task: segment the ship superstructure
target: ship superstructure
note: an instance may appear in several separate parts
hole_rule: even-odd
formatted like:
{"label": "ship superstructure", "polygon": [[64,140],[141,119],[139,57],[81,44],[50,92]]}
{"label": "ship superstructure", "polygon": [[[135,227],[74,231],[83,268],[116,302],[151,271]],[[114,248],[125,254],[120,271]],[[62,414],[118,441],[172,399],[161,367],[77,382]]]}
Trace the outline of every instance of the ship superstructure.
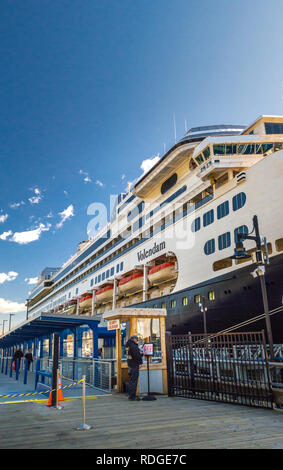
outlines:
{"label": "ship superstructure", "polygon": [[[267,285],[271,309],[282,305],[282,289],[283,229],[282,214],[283,188],[282,184],[283,168],[283,116],[261,116],[249,126],[222,125],[193,128],[167,152],[148,172],[138,179],[131,191],[118,196],[110,221],[93,239],[81,243],[77,252],[43,284],[37,285],[30,295],[28,302],[29,314],[34,315],[41,312],[89,313],[95,316],[115,307],[142,306],[167,308],[167,328],[176,333],[203,332],[203,319],[199,304],[207,305],[207,330],[215,332],[263,312],[260,290],[257,280],[250,276],[255,259],[255,246],[248,240],[246,246],[251,258],[237,261],[231,259],[237,233],[248,233],[252,231],[252,217],[257,215],[262,235],[266,237],[270,263],[267,270]],[[282,328],[277,316],[272,320],[276,325],[277,341],[283,342]],[[262,323],[251,325],[250,329],[261,329]]]}

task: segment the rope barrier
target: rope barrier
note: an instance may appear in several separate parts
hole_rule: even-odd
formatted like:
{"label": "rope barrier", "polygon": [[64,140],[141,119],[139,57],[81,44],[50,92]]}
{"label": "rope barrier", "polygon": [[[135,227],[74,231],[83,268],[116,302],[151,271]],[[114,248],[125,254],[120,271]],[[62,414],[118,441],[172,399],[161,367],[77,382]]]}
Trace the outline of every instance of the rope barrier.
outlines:
{"label": "rope barrier", "polygon": [[81,380],[72,383],[63,387],[59,387],[56,389],[49,390],[38,392],[31,392],[22,394],[15,394],[1,395],[0,393],[0,398],[13,398],[27,396],[41,395],[42,394],[51,393],[60,389],[60,388],[63,389],[71,387],[80,383],[83,382],[83,379],[79,379]]}

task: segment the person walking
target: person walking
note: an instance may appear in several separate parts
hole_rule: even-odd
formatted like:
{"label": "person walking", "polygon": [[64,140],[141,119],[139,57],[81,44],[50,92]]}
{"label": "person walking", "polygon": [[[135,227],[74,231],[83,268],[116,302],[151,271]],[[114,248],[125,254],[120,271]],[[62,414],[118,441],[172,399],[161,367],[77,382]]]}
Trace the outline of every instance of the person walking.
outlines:
{"label": "person walking", "polygon": [[24,357],[27,359],[28,363],[28,371],[30,370],[30,366],[33,361],[32,353],[31,349],[28,349],[27,352],[26,352]]}
{"label": "person walking", "polygon": [[23,353],[20,347],[18,347],[15,352],[13,356],[12,362],[13,360],[15,367],[15,371],[17,367],[17,363],[18,364],[18,368],[20,371],[20,366],[22,356],[23,358]]}
{"label": "person walking", "polygon": [[127,355],[128,373],[129,378],[128,387],[128,399],[134,401],[140,401],[140,397],[136,396],[136,392],[139,375],[139,368],[142,363],[142,358],[143,356],[139,349],[138,344],[138,337],[134,335],[127,341],[126,346]]}

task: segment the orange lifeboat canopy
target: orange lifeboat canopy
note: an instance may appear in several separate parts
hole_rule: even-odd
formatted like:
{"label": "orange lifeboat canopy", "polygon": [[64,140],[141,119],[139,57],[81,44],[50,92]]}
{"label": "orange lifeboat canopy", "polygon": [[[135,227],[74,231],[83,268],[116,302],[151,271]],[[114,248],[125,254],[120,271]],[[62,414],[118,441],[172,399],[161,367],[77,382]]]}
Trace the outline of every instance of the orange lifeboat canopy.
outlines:
{"label": "orange lifeboat canopy", "polygon": [[108,285],[110,286],[107,286],[97,290],[96,292],[95,299],[101,302],[106,302],[111,300],[113,295],[113,285]]}
{"label": "orange lifeboat canopy", "polygon": [[135,273],[120,280],[119,285],[119,289],[122,294],[126,294],[138,292],[142,290],[143,278],[143,274],[144,273],[140,272],[139,273]]}
{"label": "orange lifeboat canopy", "polygon": [[148,275],[149,281],[153,284],[157,284],[159,283],[168,281],[176,277],[177,274],[175,268],[175,263],[173,262],[165,262],[150,269]]}

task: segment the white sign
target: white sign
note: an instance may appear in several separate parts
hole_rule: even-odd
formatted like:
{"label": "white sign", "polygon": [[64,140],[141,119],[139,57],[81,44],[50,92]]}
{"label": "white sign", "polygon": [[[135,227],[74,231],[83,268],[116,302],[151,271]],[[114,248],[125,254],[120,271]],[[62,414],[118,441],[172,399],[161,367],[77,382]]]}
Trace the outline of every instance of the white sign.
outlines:
{"label": "white sign", "polygon": [[110,330],[115,330],[120,329],[120,320],[116,319],[118,320],[111,320],[107,322],[107,329]]}
{"label": "white sign", "polygon": [[143,351],[145,356],[152,356],[153,354],[153,343],[146,343],[145,345],[144,343]]}

